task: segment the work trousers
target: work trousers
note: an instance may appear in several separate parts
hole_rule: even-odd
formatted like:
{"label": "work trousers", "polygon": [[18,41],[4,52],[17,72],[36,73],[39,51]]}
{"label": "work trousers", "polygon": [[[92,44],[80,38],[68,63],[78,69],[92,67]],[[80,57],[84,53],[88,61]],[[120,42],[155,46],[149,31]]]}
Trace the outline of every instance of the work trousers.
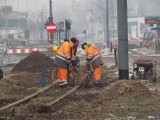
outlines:
{"label": "work trousers", "polygon": [[62,81],[67,80],[67,69],[59,67],[58,68],[58,77],[59,81]]}
{"label": "work trousers", "polygon": [[94,72],[94,76],[95,80],[101,80],[101,72],[102,66],[101,65],[99,66],[96,68],[95,68]]}

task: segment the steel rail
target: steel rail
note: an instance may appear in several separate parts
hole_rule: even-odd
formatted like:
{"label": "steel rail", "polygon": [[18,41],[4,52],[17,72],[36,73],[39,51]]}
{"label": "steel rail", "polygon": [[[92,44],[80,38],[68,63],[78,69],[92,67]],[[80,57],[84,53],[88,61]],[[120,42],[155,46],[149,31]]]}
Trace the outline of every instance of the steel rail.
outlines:
{"label": "steel rail", "polygon": [[58,97],[54,100],[46,104],[46,106],[50,107],[56,103],[63,99],[75,91],[81,86],[79,85],[80,86],[76,86],[71,89],[61,96]]}
{"label": "steel rail", "polygon": [[59,81],[55,81],[55,82],[52,83],[54,84],[51,84],[41,89],[34,93],[19,100],[7,105],[0,108],[0,111],[2,111],[12,107],[20,104],[26,101],[31,99],[31,98],[35,97],[39,94],[42,93],[50,88]]}

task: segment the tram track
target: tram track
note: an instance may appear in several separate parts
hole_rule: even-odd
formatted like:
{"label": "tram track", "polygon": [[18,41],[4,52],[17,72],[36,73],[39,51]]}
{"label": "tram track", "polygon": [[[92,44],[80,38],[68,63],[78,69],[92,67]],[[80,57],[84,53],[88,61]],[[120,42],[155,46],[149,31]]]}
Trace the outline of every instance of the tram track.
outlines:
{"label": "tram track", "polygon": [[[62,101],[68,101],[66,100],[62,100],[66,98],[66,97],[68,98],[71,94],[75,92],[77,93],[74,94],[80,94],[78,93],[76,92],[80,87],[80,85],[76,85],[71,87],[66,88],[68,89],[63,89],[57,88],[57,84],[55,84],[59,81],[52,82],[54,83],[47,86],[47,85],[43,88],[32,94],[26,96],[21,99],[7,105],[1,107],[0,109],[0,113],[5,114],[3,113],[14,111],[22,111],[27,112],[25,111],[41,112],[43,113],[48,112],[52,109],[54,112],[53,108],[56,108],[57,110],[57,105],[58,105],[64,102]],[[97,89],[96,91],[92,90],[89,90],[91,91],[87,94],[97,94]],[[83,92],[83,91],[84,90],[80,91]],[[104,87],[106,84],[105,82],[105,84]],[[14,114],[16,114],[15,112]]]}
{"label": "tram track", "polygon": [[[8,111],[12,110],[17,111],[20,109],[23,109],[25,107],[26,109],[30,109],[30,106],[32,106],[32,108],[44,108],[40,106],[50,107],[56,103],[57,103],[74,92],[81,86],[77,83],[74,84],[69,82],[69,87],[68,85],[67,89],[61,89],[57,84],[58,80],[56,80],[52,83],[50,83],[42,88],[40,88],[33,93],[31,94],[23,95],[23,98],[21,98],[17,100],[12,100],[12,102],[8,102],[7,105],[1,106],[0,111],[0,113],[3,113],[3,111]],[[12,74],[14,75],[9,75],[8,78],[12,77],[13,76],[18,74]],[[25,90],[31,89],[34,87],[30,87],[32,88],[28,88]],[[50,80],[45,80],[48,81]]]}
{"label": "tram track", "polygon": [[28,95],[21,99],[7,105],[0,108],[0,112],[4,111],[10,108],[13,109],[19,109],[24,106],[26,105],[27,106],[31,106],[38,107],[38,108],[42,106],[50,107],[54,105],[56,103],[68,96],[78,89],[80,86],[80,85],[68,88],[67,90],[59,89],[58,89],[55,87],[58,81],[54,81],[56,82],[53,82],[53,84],[48,85],[32,94]]}

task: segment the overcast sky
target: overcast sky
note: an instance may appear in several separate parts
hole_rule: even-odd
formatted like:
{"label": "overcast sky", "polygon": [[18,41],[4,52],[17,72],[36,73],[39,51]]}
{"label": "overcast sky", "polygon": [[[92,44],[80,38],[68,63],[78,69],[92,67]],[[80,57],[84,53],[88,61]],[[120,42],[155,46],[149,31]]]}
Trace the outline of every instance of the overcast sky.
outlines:
{"label": "overcast sky", "polygon": [[[102,3],[99,1],[103,1],[105,2],[107,0],[52,0],[52,8],[53,18],[54,22],[65,21],[63,20],[68,19],[72,21],[72,28],[74,28],[74,25],[76,29],[81,29],[82,27],[83,31],[87,27],[86,25],[89,21],[90,23],[90,15],[92,14],[91,11],[92,8],[97,9],[97,6],[93,4],[90,3],[93,2]],[[37,13],[33,15],[38,17],[43,10],[45,21],[45,23],[49,16],[49,1],[51,0],[0,0],[0,6],[5,6],[5,2],[7,6],[12,6],[14,11],[27,12],[30,14],[32,14],[32,12],[36,12]],[[95,15],[91,18],[94,19]],[[101,20],[103,16],[97,16],[100,17],[101,17]],[[93,6],[95,7],[92,7]]]}
{"label": "overcast sky", "polygon": [[[26,12],[26,11],[30,13],[32,12],[36,12],[37,14],[41,12],[42,11],[45,13],[43,14],[49,15],[49,1],[51,0],[0,0],[0,6],[5,6],[5,2],[7,6],[12,6],[14,11]],[[53,17],[57,20],[66,18],[70,17],[70,16],[72,12],[72,2],[74,1],[78,1],[82,3],[84,6],[86,2],[87,1],[93,1],[91,0],[52,0],[52,9]]]}
{"label": "overcast sky", "polygon": [[[49,9],[49,0],[0,0],[0,5],[3,6],[4,6],[6,1],[6,5],[9,5],[13,6],[13,10],[26,11],[26,10],[33,11],[41,10],[42,8],[45,9]],[[59,8],[63,7],[64,5],[65,7],[68,6],[68,8],[71,4],[71,1],[74,1],[72,0],[52,0],[53,5],[53,9],[54,11],[54,7]]]}

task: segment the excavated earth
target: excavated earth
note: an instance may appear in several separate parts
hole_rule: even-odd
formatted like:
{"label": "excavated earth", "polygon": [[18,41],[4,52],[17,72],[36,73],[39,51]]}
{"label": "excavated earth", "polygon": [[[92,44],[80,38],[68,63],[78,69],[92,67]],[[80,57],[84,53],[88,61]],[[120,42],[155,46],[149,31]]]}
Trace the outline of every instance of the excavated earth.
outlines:
{"label": "excavated earth", "polygon": [[[82,86],[72,94],[63,99],[52,106],[48,107],[42,106],[46,104],[43,100],[51,101],[55,98],[64,94],[67,91],[55,88],[51,88],[47,93],[43,93],[36,97],[19,105],[9,108],[0,112],[0,120],[160,120],[160,91],[153,86],[159,86],[160,82],[152,83],[146,80],[118,80],[117,71],[117,67],[111,67],[103,66],[102,74],[103,82],[103,86],[99,89],[92,87],[87,89]],[[54,81],[51,80],[51,72],[53,68],[53,60],[47,56],[39,52],[33,52],[28,56],[16,65],[15,65],[10,74],[6,75],[0,82],[0,107],[2,107],[25,97],[35,92],[40,89],[40,82],[42,78],[42,73],[44,73],[45,86],[50,84]]]}

